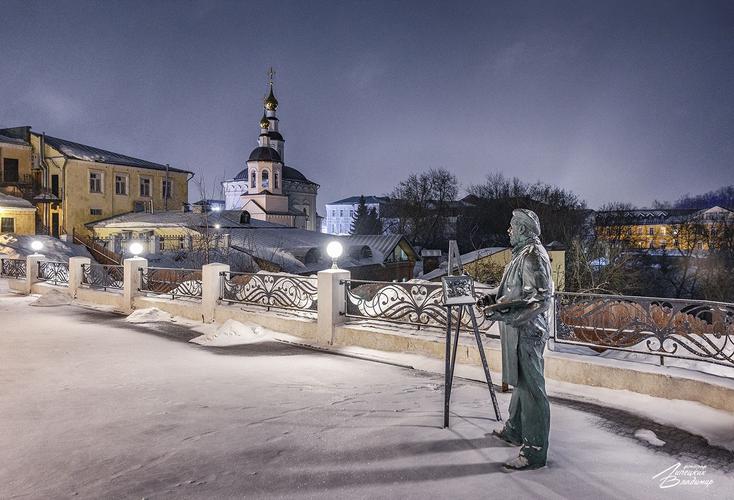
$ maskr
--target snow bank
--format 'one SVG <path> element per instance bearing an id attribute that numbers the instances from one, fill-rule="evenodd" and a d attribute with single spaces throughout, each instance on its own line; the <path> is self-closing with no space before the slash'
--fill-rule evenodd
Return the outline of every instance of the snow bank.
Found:
<path id="1" fill-rule="evenodd" d="M 49 292 L 41 296 L 36 300 L 30 303 L 31 306 L 48 307 L 66 305 L 70 304 L 72 300 L 67 294 L 57 290 L 50 290 Z"/>
<path id="2" fill-rule="evenodd" d="M 28 255 L 35 253 L 30 246 L 33 241 L 39 241 L 43 244 L 43 248 L 40 252 L 47 260 L 64 262 L 68 262 L 70 256 L 82 256 L 91 258 L 91 256 L 85 247 L 81 245 L 72 245 L 51 236 L 37 235 L 21 235 L 6 233 L 0 235 L 0 256 L 10 258 L 22 258 Z"/>
<path id="3" fill-rule="evenodd" d="M 175 322 L 175 318 L 169 313 L 163 311 L 154 307 L 152 308 L 145 308 L 136 310 L 128 316 L 126 317 L 125 321 L 132 323 L 137 323 L 170 322 Z"/>
<path id="4" fill-rule="evenodd" d="M 258 326 L 250 326 L 231 319 L 229 319 L 214 332 L 209 334 L 202 335 L 189 341 L 204 346 L 217 346 L 217 347 L 247 344 L 261 341 L 266 339 L 265 330 Z"/>
<path id="5" fill-rule="evenodd" d="M 665 446 L 665 441 L 660 440 L 654 432 L 650 430 L 646 429 L 638 429 L 634 434 L 635 437 L 650 444 L 654 446 Z"/>
<path id="6" fill-rule="evenodd" d="M 602 359 L 612 359 L 652 365 L 660 366 L 660 359 L 659 355 L 624 351 L 620 351 L 609 349 L 599 353 L 588 347 L 578 345 L 555 343 L 552 351 L 579 355 L 592 356 Z M 681 368 L 723 377 L 734 379 L 734 367 L 726 366 L 703 361 L 673 358 L 665 358 L 665 366 L 671 368 Z M 724 354 L 729 354 L 731 349 L 724 351 Z M 716 338 L 712 342 L 717 343 Z"/>

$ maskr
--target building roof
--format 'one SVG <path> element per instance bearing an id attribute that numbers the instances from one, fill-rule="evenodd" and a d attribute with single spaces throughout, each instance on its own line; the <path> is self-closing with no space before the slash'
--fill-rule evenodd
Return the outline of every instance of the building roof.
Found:
<path id="1" fill-rule="evenodd" d="M 35 209 L 34 205 L 28 201 L 22 198 L 5 194 L 0 192 L 0 207 L 5 208 Z"/>
<path id="2" fill-rule="evenodd" d="M 405 240 L 405 242 L 413 251 L 416 256 L 419 255 L 402 234 L 388 234 L 386 235 L 352 235 L 341 238 L 347 238 L 351 244 L 362 245 L 367 245 L 374 251 L 387 255 L 391 253 L 401 240 Z"/>
<path id="3" fill-rule="evenodd" d="M 193 203 L 193 205 L 206 205 L 204 204 L 213 205 L 223 205 L 225 204 L 225 200 L 215 199 L 203 199 Z"/>
<path id="4" fill-rule="evenodd" d="M 2 143 L 6 143 L 18 145 L 30 146 L 30 144 L 24 140 L 22 139 L 17 138 L 8 136 L 3 134 L 0 134 L 0 142 Z"/>
<path id="5" fill-rule="evenodd" d="M 177 227 L 198 230 L 207 226 L 211 228 L 216 224 L 220 225 L 220 230 L 229 234 L 232 248 L 256 258 L 274 263 L 285 272 L 300 274 L 306 274 L 328 268 L 332 263 L 325 250 L 327 244 L 336 239 L 342 242 L 345 248 L 343 256 L 339 258 L 339 266 L 346 269 L 363 266 L 383 264 L 404 237 L 399 235 L 351 236 L 335 237 L 331 235 L 263 221 L 251 218 L 248 224 L 239 223 L 242 212 L 237 210 L 226 210 L 219 212 L 199 213 L 178 211 L 172 212 L 147 213 L 143 212 L 123 214 L 86 224 L 89 228 L 123 228 L 133 230 Z M 361 251 L 365 246 L 369 247 L 368 251 Z"/>
<path id="6" fill-rule="evenodd" d="M 271 131 L 267 132 L 268 137 L 272 140 L 284 141 L 284 139 L 282 135 L 277 131 Z"/>
<path id="7" fill-rule="evenodd" d="M 283 166 L 283 176 L 284 180 L 288 180 L 301 182 L 310 184 L 319 185 L 312 181 L 307 178 L 298 170 L 292 167 L 288 166 Z"/>
<path id="8" fill-rule="evenodd" d="M 264 227 L 276 227 L 283 228 L 284 226 L 251 218 L 249 224 L 240 224 L 241 210 L 224 210 L 203 213 L 175 211 L 159 212 L 152 213 L 146 212 L 132 212 L 114 216 L 88 223 L 85 226 L 92 228 L 137 228 L 148 227 L 152 229 L 156 227 L 204 227 L 208 225 L 220 224 L 221 228 Z"/>
<path id="9" fill-rule="evenodd" d="M 596 225 L 601 226 L 634 225 L 669 224 L 681 223 L 689 219 L 691 215 L 699 211 L 696 209 L 634 209 L 630 210 L 595 211 L 594 216 Z"/>
<path id="10" fill-rule="evenodd" d="M 325 205 L 341 205 L 350 204 L 350 205 L 359 203 L 360 199 L 360 196 L 352 196 L 340 200 L 328 203 Z M 373 204 L 386 203 L 391 200 L 387 197 L 383 197 L 371 195 L 364 196 L 366 204 Z"/>
<path id="11" fill-rule="evenodd" d="M 282 169 L 283 179 L 293 181 L 307 183 L 317 185 L 315 182 L 311 181 L 304 176 L 300 171 L 292 167 L 288 166 L 283 166 Z M 247 180 L 247 173 L 249 169 L 245 168 L 238 173 L 234 178 L 234 180 Z"/>
<path id="12" fill-rule="evenodd" d="M 259 146 L 252 150 L 249 156 L 248 161 L 259 161 L 278 162 L 282 162 L 280 155 L 277 150 L 270 147 L 264 146 Z"/>
<path id="13" fill-rule="evenodd" d="M 99 163 L 130 166 L 154 170 L 182 173 L 193 173 L 187 170 L 179 169 L 117 153 L 51 136 L 45 134 L 45 141 L 47 145 L 51 146 L 68 158 Z M 33 134 L 40 137 L 40 134 Z"/>
<path id="14" fill-rule="evenodd" d="M 503 251 L 510 247 L 489 247 L 462 254 L 460 257 L 462 265 L 466 265 L 480 259 Z M 447 275 L 447 263 L 444 262 L 436 269 L 419 277 L 422 279 L 427 280 L 431 280 Z"/>

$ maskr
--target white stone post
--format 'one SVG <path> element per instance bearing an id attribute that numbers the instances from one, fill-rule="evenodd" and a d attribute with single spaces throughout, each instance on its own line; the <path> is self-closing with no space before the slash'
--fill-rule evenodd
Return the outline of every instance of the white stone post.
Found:
<path id="1" fill-rule="evenodd" d="M 202 314 L 204 322 L 212 322 L 215 318 L 215 311 L 220 295 L 220 286 L 221 280 L 220 273 L 230 271 L 230 266 L 225 264 L 217 263 L 213 263 L 202 266 Z"/>
<path id="2" fill-rule="evenodd" d="M 91 259 L 87 257 L 69 257 L 69 280 L 68 287 L 70 298 L 76 298 L 78 290 L 82 283 L 83 273 L 82 265 L 91 265 Z"/>
<path id="3" fill-rule="evenodd" d="M 340 269 L 328 269 L 319 272 L 317 276 L 318 298 L 317 341 L 322 344 L 327 345 L 332 345 L 334 341 L 335 329 L 336 326 L 343 323 L 345 319 L 344 314 L 346 312 L 345 293 L 345 285 L 339 282 L 350 279 L 351 273 L 348 271 Z"/>
<path id="4" fill-rule="evenodd" d="M 30 294 L 32 290 L 32 285 L 40 281 L 38 276 L 39 274 L 39 262 L 45 260 L 45 256 L 41 254 L 34 253 L 27 256 L 26 259 L 26 280 L 24 293 Z"/>
<path id="5" fill-rule="evenodd" d="M 131 257 L 123 260 L 123 274 L 124 284 L 123 291 L 124 301 L 123 306 L 124 312 L 128 314 L 132 312 L 134 308 L 133 305 L 134 297 L 140 294 L 138 290 L 140 286 L 140 275 L 139 268 L 148 268 L 148 260 L 142 257 Z"/>

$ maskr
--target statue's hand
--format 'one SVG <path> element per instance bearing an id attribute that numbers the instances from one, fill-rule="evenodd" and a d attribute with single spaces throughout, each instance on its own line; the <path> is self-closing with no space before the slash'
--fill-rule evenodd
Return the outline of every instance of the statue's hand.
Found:
<path id="1" fill-rule="evenodd" d="M 479 309 L 482 309 L 495 303 L 495 298 L 492 294 L 488 294 L 481 297 L 477 300 L 476 305 Z"/>

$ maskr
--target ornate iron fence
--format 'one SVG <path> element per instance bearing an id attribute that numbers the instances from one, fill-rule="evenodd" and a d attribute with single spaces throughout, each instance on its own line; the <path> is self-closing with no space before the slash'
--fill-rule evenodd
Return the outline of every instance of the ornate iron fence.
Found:
<path id="1" fill-rule="evenodd" d="M 357 280 L 344 280 L 340 283 L 345 284 L 346 317 L 354 319 L 371 320 L 413 325 L 419 327 L 433 327 L 445 329 L 447 325 L 447 310 L 443 302 L 442 284 L 427 282 L 384 282 Z M 462 330 L 470 330 L 472 326 L 470 316 L 466 314 L 459 315 L 459 308 L 454 308 L 452 315 L 452 325 L 460 320 Z M 475 307 L 474 311 L 480 331 L 488 331 L 493 322 L 486 319 L 483 313 Z M 476 287 L 475 294 L 478 299 L 486 291 L 481 287 Z"/>
<path id="2" fill-rule="evenodd" d="M 316 278 L 277 274 L 263 273 L 239 273 L 221 272 L 220 277 L 220 300 L 230 302 L 243 303 L 264 306 L 268 309 L 273 308 L 296 310 L 316 313 L 317 309 L 318 288 Z"/>
<path id="3" fill-rule="evenodd" d="M 734 304 L 705 301 L 560 292 L 555 294 L 556 314 L 554 333 L 556 343 L 583 345 L 599 350 L 612 349 L 660 356 L 660 363 L 664 364 L 665 357 L 703 361 L 728 366 L 734 366 Z"/>
<path id="4" fill-rule="evenodd" d="M 26 279 L 26 259 L 2 258 L 0 261 L 0 275 L 7 278 L 20 279 Z"/>
<path id="5" fill-rule="evenodd" d="M 202 292 L 202 285 L 201 270 L 168 268 L 157 268 L 150 267 L 146 268 L 139 268 L 140 278 L 140 291 L 158 294 L 170 294 L 172 298 L 181 297 L 201 298 Z"/>
<path id="6" fill-rule="evenodd" d="M 67 262 L 45 261 L 38 261 L 38 279 L 54 285 L 61 285 L 68 286 L 69 280 L 69 266 Z"/>
<path id="7" fill-rule="evenodd" d="M 124 277 L 123 266 L 114 265 L 82 264 L 82 280 L 81 284 L 86 287 L 106 290 L 111 289 L 121 290 L 124 286 Z"/>

